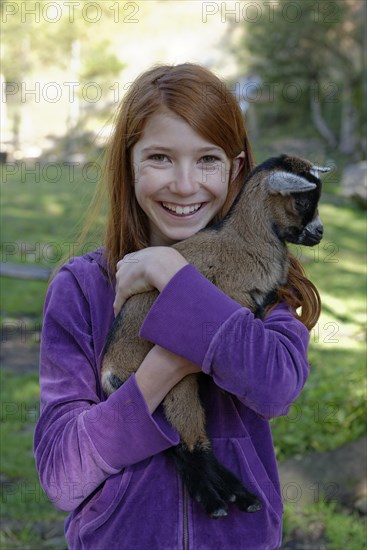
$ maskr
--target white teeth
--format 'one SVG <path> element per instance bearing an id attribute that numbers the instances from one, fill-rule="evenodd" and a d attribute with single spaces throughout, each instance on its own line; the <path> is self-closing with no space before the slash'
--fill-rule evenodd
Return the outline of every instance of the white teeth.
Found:
<path id="1" fill-rule="evenodd" d="M 163 202 L 162 204 L 164 208 L 174 212 L 179 215 L 185 215 L 190 214 L 196 211 L 201 207 L 202 203 L 198 203 L 193 205 L 187 206 L 180 206 L 169 203 L 167 203 Z"/>

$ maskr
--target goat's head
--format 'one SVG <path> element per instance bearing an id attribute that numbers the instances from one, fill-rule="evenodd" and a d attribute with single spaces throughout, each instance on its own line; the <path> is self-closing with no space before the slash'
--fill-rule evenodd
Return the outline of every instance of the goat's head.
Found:
<path id="1" fill-rule="evenodd" d="M 321 173 L 329 171 L 329 168 L 314 166 L 309 160 L 283 155 L 267 160 L 255 170 L 259 172 L 267 171 L 267 175 L 263 174 L 262 185 L 267 192 L 267 209 L 271 212 L 273 228 L 280 239 L 292 243 L 313 246 L 321 241 L 323 234 L 323 226 L 318 213 L 318 203 L 320 198 L 322 185 L 320 177 Z"/>

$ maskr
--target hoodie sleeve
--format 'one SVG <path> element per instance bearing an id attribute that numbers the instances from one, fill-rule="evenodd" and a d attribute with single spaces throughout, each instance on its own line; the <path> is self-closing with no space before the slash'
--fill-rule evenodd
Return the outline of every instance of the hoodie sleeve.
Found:
<path id="1" fill-rule="evenodd" d="M 34 447 L 36 463 L 41 483 L 47 495 L 59 509 L 72 511 L 105 480 L 125 467 L 143 460 L 179 442 L 178 433 L 167 422 L 161 408 L 150 414 L 143 396 L 136 383 L 134 375 L 105 401 L 103 396 L 94 348 L 96 339 L 91 326 L 90 304 L 83 284 L 68 267 L 63 267 L 51 284 L 45 302 L 44 319 L 41 343 L 40 372 L 41 409 L 35 432 Z"/>
<path id="2" fill-rule="evenodd" d="M 190 264 L 180 270 L 166 286 L 156 300 L 144 321 L 139 334 L 148 340 L 184 357 L 201 366 L 203 371 L 212 377 L 215 383 L 224 390 L 238 397 L 245 405 L 266 418 L 287 414 L 291 403 L 297 398 L 307 379 L 309 368 L 307 357 L 309 334 L 305 326 L 293 316 L 286 303 L 278 304 L 263 321 L 255 318 L 250 310 L 242 307 L 226 295 L 203 276 Z"/>

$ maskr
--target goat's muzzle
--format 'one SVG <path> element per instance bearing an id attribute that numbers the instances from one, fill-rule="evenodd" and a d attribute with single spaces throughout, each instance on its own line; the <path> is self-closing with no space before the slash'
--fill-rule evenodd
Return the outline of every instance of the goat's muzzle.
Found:
<path id="1" fill-rule="evenodd" d="M 299 237 L 298 244 L 309 246 L 314 246 L 318 244 L 322 239 L 324 230 L 323 229 L 323 225 L 319 217 L 318 217 L 305 226 Z"/>

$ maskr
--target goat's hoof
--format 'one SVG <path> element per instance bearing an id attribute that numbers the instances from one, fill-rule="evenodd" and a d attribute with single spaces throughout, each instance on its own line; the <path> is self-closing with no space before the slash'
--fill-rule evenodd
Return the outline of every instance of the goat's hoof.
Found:
<path id="1" fill-rule="evenodd" d="M 250 493 L 242 487 L 243 488 L 239 490 L 239 494 L 236 495 L 235 503 L 240 510 L 245 512 L 252 513 L 262 510 L 262 505 L 260 500 L 254 495 Z"/>
<path id="2" fill-rule="evenodd" d="M 221 517 L 224 517 L 228 515 L 228 510 L 223 507 L 216 509 L 215 511 L 209 514 L 212 519 L 217 519 Z"/>
<path id="3" fill-rule="evenodd" d="M 228 514 L 228 507 L 224 500 L 223 501 L 220 497 L 210 485 L 200 487 L 200 493 L 198 493 L 198 487 L 196 487 L 196 492 L 194 498 L 197 502 L 201 504 L 205 511 L 208 516 L 214 519 L 227 516 Z M 193 488 L 188 484 L 187 484 L 190 495 L 192 495 Z"/>
<path id="4" fill-rule="evenodd" d="M 239 510 L 250 513 L 258 511 L 262 509 L 262 504 L 258 497 L 247 490 L 244 486 L 241 480 L 240 480 L 231 472 L 216 460 L 213 454 L 210 460 L 214 459 L 213 466 L 216 479 L 219 479 L 221 485 L 224 489 L 224 497 L 227 502 L 230 502 L 235 504 Z"/>
<path id="5" fill-rule="evenodd" d="M 261 502 L 257 499 L 257 502 L 255 502 L 247 507 L 246 511 L 249 512 L 253 513 L 254 512 L 260 511 L 262 508 Z"/>
<path id="6" fill-rule="evenodd" d="M 201 504 L 208 516 L 214 519 L 227 516 L 228 514 L 228 507 L 227 503 L 233 503 L 237 506 L 239 510 L 252 513 L 261 510 L 262 506 L 260 501 L 257 496 L 249 492 L 238 478 L 218 462 L 211 450 L 196 449 L 192 452 L 187 449 L 182 445 L 171 449 L 178 469 L 187 487 L 189 493 L 192 498 Z"/>

